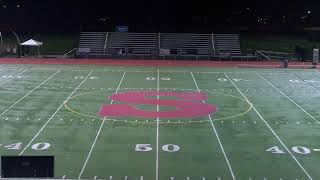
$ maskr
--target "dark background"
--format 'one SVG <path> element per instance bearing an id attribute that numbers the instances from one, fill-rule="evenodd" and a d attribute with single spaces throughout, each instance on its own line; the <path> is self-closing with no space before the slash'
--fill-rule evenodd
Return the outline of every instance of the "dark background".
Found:
<path id="1" fill-rule="evenodd" d="M 131 0 L 115 0 L 111 1 L 107 0 L 102 1 L 92 0 L 73 1 L 69 0 L 0 0 L 0 25 L 9 25 L 17 31 L 39 31 L 54 32 L 58 31 L 69 32 L 78 32 L 84 30 L 94 30 L 113 31 L 116 25 L 125 25 L 129 26 L 129 31 L 135 32 L 228 32 L 245 30 L 248 31 L 278 31 L 291 32 L 304 27 L 319 26 L 320 8 L 320 0 L 295 0 L 287 1 L 279 0 L 257 1 L 241 0 L 243 1 L 207 0 L 188 0 L 184 1 L 166 0 L 139 0 L 135 1 Z"/>

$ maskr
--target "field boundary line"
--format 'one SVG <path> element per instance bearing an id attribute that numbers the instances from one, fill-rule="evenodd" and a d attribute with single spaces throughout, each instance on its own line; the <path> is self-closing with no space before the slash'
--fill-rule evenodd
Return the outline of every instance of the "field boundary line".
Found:
<path id="1" fill-rule="evenodd" d="M 11 78 L 10 78 L 5 81 L 0 83 L 0 85 L 4 85 L 5 84 L 11 80 L 19 76 L 29 70 L 27 69 L 25 69 L 25 70 L 17 74 Z"/>
<path id="2" fill-rule="evenodd" d="M 160 124 L 159 120 L 160 120 L 158 116 L 157 117 L 157 123 L 156 127 L 157 125 L 156 132 L 156 180 L 160 179 L 159 178 L 159 122 Z M 157 91 L 159 94 L 160 83 L 160 71 L 161 70 L 157 69 Z M 157 104 L 157 112 L 159 112 L 159 103 L 158 101 Z M 159 95 L 158 93 L 157 95 L 157 99 L 159 102 Z"/>
<path id="3" fill-rule="evenodd" d="M 299 108 L 312 119 L 317 122 L 320 123 L 319 121 L 310 114 L 298 104 L 287 95 L 285 94 L 280 90 L 276 87 L 273 85 L 275 84 L 273 84 L 263 77 L 258 73 L 256 73 L 258 76 L 266 82 L 272 87 L 285 97 L 289 100 Z"/>
<path id="4" fill-rule="evenodd" d="M 308 178 L 309 180 L 313 180 L 309 173 L 307 171 L 302 165 L 291 152 L 281 139 L 271 127 L 262 116 L 255 107 L 249 100 L 241 91 L 235 84 L 228 76 L 225 72 L 224 74 L 229 81 L 237 90 L 247 101 L 249 103 L 260 118 L 265 124 L 276 138 L 286 150 L 290 155 L 293 159 L 298 165 Z"/>
<path id="5" fill-rule="evenodd" d="M 81 177 L 85 169 L 90 158 L 96 143 L 102 130 L 103 125 L 104 125 L 107 118 L 107 116 L 105 116 L 102 122 L 101 123 L 101 124 L 97 133 L 94 140 L 89 152 L 84 163 L 80 172 L 78 176 L 78 179 L 81 179 Z M 117 94 L 123 81 L 123 80 L 126 75 L 126 71 L 124 71 L 124 72 L 121 79 L 115 92 L 115 94 Z M 110 104 L 114 104 L 112 103 L 115 101 L 111 100 Z"/>
<path id="6" fill-rule="evenodd" d="M 228 158 L 226 154 L 223 146 L 218 133 L 216 128 L 213 122 L 210 114 L 208 115 L 212 128 L 213 129 L 216 136 L 221 149 L 225 160 L 226 162 L 230 172 L 233 180 L 235 180 L 236 179 L 231 165 Z M 199 88 L 195 78 L 192 72 L 190 72 L 193 79 L 194 83 L 196 86 L 198 92 L 201 92 Z M 205 103 L 205 100 L 203 100 L 203 103 Z"/>
<path id="7" fill-rule="evenodd" d="M 94 71 L 90 71 L 90 72 L 74 90 L 67 98 L 58 108 L 52 115 L 48 120 L 40 129 L 36 134 L 30 141 L 27 145 L 19 154 L 20 157 L 33 142 L 45 128 L 47 125 L 59 111 L 62 108 L 66 101 L 68 101 L 72 96 L 81 86 L 89 77 L 93 72 Z"/>
<path id="8" fill-rule="evenodd" d="M 0 114 L 0 117 L 8 111 L 22 100 L 28 96 L 33 92 L 43 85 L 45 83 L 51 79 L 58 73 L 61 71 L 59 70 L 57 71 L 44 81 L 33 89 L 28 93 L 21 98 L 17 101 L 4 111 Z"/>

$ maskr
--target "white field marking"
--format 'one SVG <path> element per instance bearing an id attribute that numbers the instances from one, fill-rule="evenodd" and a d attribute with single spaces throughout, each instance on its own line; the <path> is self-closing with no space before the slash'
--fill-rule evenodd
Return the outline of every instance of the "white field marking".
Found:
<path id="1" fill-rule="evenodd" d="M 95 175 L 93 179 L 97 179 L 97 175 L 96 177 Z"/>
<path id="2" fill-rule="evenodd" d="M 216 136 L 221 149 L 228 167 L 233 180 L 235 180 L 236 179 L 232 168 L 230 162 L 229 164 L 229 160 L 225 152 L 224 148 L 222 144 L 219 136 L 215 126 L 212 120 L 211 115 L 208 115 L 212 128 Z M 195 85 L 199 93 L 200 92 L 201 92 L 199 88 L 195 78 L 194 77 L 193 73 L 191 71 L 191 75 L 193 79 Z M 205 103 L 204 99 L 203 102 L 204 103 Z"/>
<path id="3" fill-rule="evenodd" d="M 224 75 L 228 78 L 230 82 L 237 90 L 245 99 L 252 107 L 254 111 L 255 111 L 260 118 L 265 124 L 276 138 L 282 145 L 290 155 L 293 159 L 298 165 L 308 178 L 310 180 L 312 180 L 312 177 L 310 175 L 306 170 L 296 158 L 291 152 L 289 149 L 283 142 L 280 138 L 271 127 L 262 116 L 257 110 L 255 107 L 249 100 L 241 91 L 235 84 L 227 75 L 225 72 Z"/>
<path id="4" fill-rule="evenodd" d="M 81 170 L 78 176 L 78 179 L 81 179 L 81 177 L 84 171 L 89 160 L 95 145 L 101 132 L 103 125 L 104 125 L 107 118 L 107 116 L 105 116 L 102 122 L 101 123 L 101 124 L 95 138 L 93 143 L 88 154 Z M 117 94 L 119 90 L 124 78 L 126 74 L 126 71 L 124 71 L 124 72 L 121 79 L 115 92 L 115 94 Z M 114 104 L 112 103 L 115 101 L 111 100 L 110 104 Z"/>
<path id="5" fill-rule="evenodd" d="M 160 179 L 159 178 L 159 126 L 160 120 L 159 122 L 159 117 L 157 117 L 157 121 L 156 136 L 156 180 Z M 160 71 L 161 70 L 157 69 L 157 91 L 159 94 L 160 82 Z M 157 112 L 159 112 L 159 105 L 157 101 Z M 159 100 L 159 95 L 157 95 L 157 100 Z"/>
<path id="6" fill-rule="evenodd" d="M 309 83 L 304 80 L 303 80 L 300 78 L 292 74 L 289 74 L 292 76 L 297 79 L 301 80 L 302 82 L 310 87 L 320 93 L 320 90 Z"/>
<path id="7" fill-rule="evenodd" d="M 11 78 L 10 78 L 5 81 L 1 83 L 0 84 L 1 85 L 3 85 L 10 81 L 10 80 L 15 78 L 19 76 L 27 71 L 27 69 L 19 73 Z"/>
<path id="8" fill-rule="evenodd" d="M 144 180 L 144 177 L 142 176 L 141 175 L 140 180 Z"/>
<path id="9" fill-rule="evenodd" d="M 312 119 L 317 122 L 320 122 L 310 114 L 304 109 L 293 100 L 288 96 L 285 94 L 280 90 L 276 87 L 270 82 L 259 74 L 257 72 L 257 75 L 265 81 L 272 87 L 285 97 L 289 100 L 299 108 Z"/>
<path id="10" fill-rule="evenodd" d="M 202 177 L 202 180 L 206 180 L 205 177 Z"/>
<path id="11" fill-rule="evenodd" d="M 66 177 L 66 175 L 64 175 L 63 174 L 62 179 L 65 179 Z"/>
<path id="12" fill-rule="evenodd" d="M 128 176 L 125 176 L 124 180 L 128 180 Z"/>
<path id="13" fill-rule="evenodd" d="M 173 180 L 176 178 L 172 177 L 169 179 Z"/>
<path id="14" fill-rule="evenodd" d="M 113 178 L 113 176 L 111 176 L 110 175 L 109 180 L 112 180 Z"/>
<path id="15" fill-rule="evenodd" d="M 313 149 L 313 151 L 318 152 L 320 152 L 320 149 Z"/>
<path id="16" fill-rule="evenodd" d="M 93 72 L 94 71 L 90 71 L 90 72 L 85 79 L 82 80 L 82 81 L 74 90 L 67 98 L 58 108 L 52 115 L 48 120 L 41 128 L 37 133 L 30 141 L 20 153 L 19 155 L 20 157 L 33 142 L 45 128 L 49 122 L 50 122 L 63 106 L 72 96 L 81 86 L 88 78 Z"/>
<path id="17" fill-rule="evenodd" d="M 188 177 L 185 179 L 190 180 L 190 177 Z"/>
<path id="18" fill-rule="evenodd" d="M 8 111 L 22 100 L 28 96 L 33 92 L 36 90 L 49 80 L 53 77 L 58 73 L 61 71 L 59 70 L 56 72 L 40 84 L 37 86 L 24 96 L 14 103 L 8 108 L 0 114 L 0 117 Z"/>

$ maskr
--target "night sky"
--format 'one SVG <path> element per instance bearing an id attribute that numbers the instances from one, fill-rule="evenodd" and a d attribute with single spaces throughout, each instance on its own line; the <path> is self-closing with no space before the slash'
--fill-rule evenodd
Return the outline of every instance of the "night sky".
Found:
<path id="1" fill-rule="evenodd" d="M 289 27 L 304 26 L 320 26 L 320 0 L 297 0 L 285 1 L 281 0 L 255 1 L 244 0 L 240 1 L 195 0 L 189 1 L 161 0 L 139 0 L 135 1 L 131 0 L 118 0 L 114 1 L 106 0 L 84 0 L 80 1 L 62 0 L 0 0 L 0 24 L 8 24 L 16 29 L 35 30 L 53 30 L 76 31 L 87 28 L 112 30 L 116 25 L 128 25 L 130 30 L 139 31 L 193 31 L 197 29 L 203 31 L 211 31 L 220 27 L 226 28 L 243 26 L 247 27 L 270 26 L 285 26 Z"/>

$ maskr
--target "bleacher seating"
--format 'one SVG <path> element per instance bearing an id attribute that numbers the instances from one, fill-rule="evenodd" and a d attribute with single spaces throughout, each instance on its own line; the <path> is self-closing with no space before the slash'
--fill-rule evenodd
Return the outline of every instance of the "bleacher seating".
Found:
<path id="1" fill-rule="evenodd" d="M 149 55 L 153 52 L 158 50 L 158 33 L 128 33 L 114 32 L 110 32 L 112 33 L 108 33 L 108 39 L 106 43 L 106 50 L 107 54 L 111 54 L 115 51 L 113 50 L 123 49 L 125 50 L 125 54 L 132 55 Z"/>
<path id="2" fill-rule="evenodd" d="M 104 48 L 106 36 L 106 33 L 104 32 L 82 32 L 80 36 L 79 47 L 79 49 L 90 49 L 90 54 L 93 55 L 99 55 L 104 54 Z"/>
<path id="3" fill-rule="evenodd" d="M 160 47 L 163 49 L 168 49 L 175 50 L 177 54 L 181 56 L 186 55 L 212 55 L 213 53 L 213 46 L 212 35 L 208 34 L 185 34 L 179 33 L 181 34 L 175 33 L 162 33 L 160 37 Z"/>
<path id="4" fill-rule="evenodd" d="M 221 56 L 225 55 L 236 56 L 240 56 L 242 55 L 241 50 L 239 36 L 238 34 L 214 34 L 214 39 L 215 45 L 216 55 L 221 55 Z"/>
<path id="5" fill-rule="evenodd" d="M 82 32 L 79 43 L 79 49 L 90 49 L 90 55 L 124 55 L 163 56 L 167 55 L 182 56 L 214 56 L 223 57 L 227 55 L 230 56 L 242 56 L 239 38 L 239 34 L 203 34 L 181 33 L 136 33 L 114 32 Z"/>

